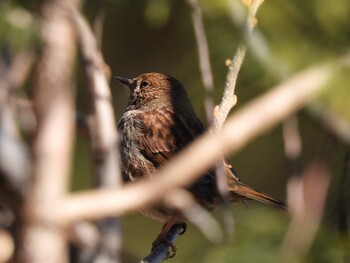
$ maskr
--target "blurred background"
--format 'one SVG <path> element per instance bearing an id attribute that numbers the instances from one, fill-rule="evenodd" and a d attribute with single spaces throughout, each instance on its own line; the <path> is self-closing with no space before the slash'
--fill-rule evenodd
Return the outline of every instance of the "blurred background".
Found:
<path id="1" fill-rule="evenodd" d="M 296 171 L 301 173 L 314 159 L 323 159 L 331 171 L 331 182 L 321 226 L 304 262 L 350 262 L 348 228 L 350 172 L 344 168 L 349 161 L 350 125 L 350 79 L 349 68 L 344 67 L 327 83 L 328 88 L 295 115 L 301 139 L 301 155 L 291 164 L 286 158 L 282 125 L 277 126 L 253 141 L 238 153 L 228 157 L 243 182 L 285 201 L 288 177 Z M 145 72 L 164 72 L 177 78 L 184 85 L 201 120 L 207 124 L 203 102 L 205 94 L 198 65 L 198 54 L 191 17 L 191 8 L 185 1 L 165 0 L 83 0 L 81 8 L 92 25 L 97 27 L 105 60 L 111 71 L 111 85 L 117 119 L 121 116 L 128 99 L 128 91 L 114 80 L 113 76 L 133 77 Z M 248 44 L 248 52 L 239 75 L 236 90 L 238 102 L 231 112 L 233 114 L 250 101 L 267 91 L 282 80 L 309 66 L 348 57 L 350 38 L 350 0 L 329 1 L 325 0 L 304 1 L 266 0 L 258 12 L 254 40 L 258 45 Z M 190 225 L 185 234 L 179 237 L 176 243 L 178 249 L 177 256 L 168 262 L 268 262 L 275 261 L 290 220 L 286 214 L 253 202 L 231 206 L 235 222 L 233 235 L 217 245 L 207 240 L 194 226 Z M 240 0 L 200 0 L 200 5 L 202 9 L 214 79 L 215 90 L 213 97 L 216 104 L 220 102 L 227 72 L 225 61 L 231 58 L 239 45 L 244 39 L 243 31 L 245 15 L 245 8 Z M 21 52 L 37 52 L 39 48 L 38 25 L 38 16 L 41 1 L 1 0 L 0 5 L 0 49 L 2 58 L 5 62 Z M 136 214 L 123 218 L 123 233 L 125 256 L 132 262 L 148 253 L 152 242 L 160 230 L 161 224 Z M 71 190 L 75 191 L 91 188 L 93 180 L 89 142 L 78 136 L 76 140 L 75 158 L 72 173 Z M 86 113 L 90 110 L 84 74 L 77 62 L 76 69 L 78 112 Z M 31 95 L 31 77 L 15 92 Z M 218 209 L 214 214 L 222 223 L 222 210 Z M 345 206 L 339 209 L 340 197 L 345 195 Z"/>

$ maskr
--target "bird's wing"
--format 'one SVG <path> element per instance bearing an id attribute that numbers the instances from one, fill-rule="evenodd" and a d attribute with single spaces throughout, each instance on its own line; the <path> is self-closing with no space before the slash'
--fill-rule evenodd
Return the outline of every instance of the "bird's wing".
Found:
<path id="1" fill-rule="evenodd" d="M 151 111 L 141 116 L 142 120 L 142 131 L 138 139 L 139 148 L 145 158 L 152 162 L 157 167 L 161 166 L 167 163 L 172 156 L 188 145 L 188 144 L 205 131 L 205 129 L 198 119 L 187 120 L 184 116 L 178 114 L 174 115 L 170 110 L 163 110 L 162 111 L 158 110 Z"/>
<path id="2" fill-rule="evenodd" d="M 186 114 L 177 114 L 175 115 L 171 112 L 164 112 L 157 111 L 153 112 L 148 112 L 148 114 L 142 114 L 143 131 L 139 134 L 144 134 L 138 138 L 139 149 L 146 159 L 152 162 L 157 167 L 161 166 L 167 163 L 171 157 L 188 145 L 188 144 L 206 131 L 199 119 L 195 118 L 188 119 Z M 216 188 L 216 183 L 215 170 L 211 169 L 201 177 L 192 185 L 189 188 L 200 203 L 208 208 L 214 207 L 217 200 L 214 200 L 217 195 Z"/>

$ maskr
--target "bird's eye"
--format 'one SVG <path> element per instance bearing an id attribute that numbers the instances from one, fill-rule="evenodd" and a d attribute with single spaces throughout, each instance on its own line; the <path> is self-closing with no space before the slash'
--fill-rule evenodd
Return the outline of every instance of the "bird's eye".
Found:
<path id="1" fill-rule="evenodd" d="M 150 83 L 148 83 L 150 82 L 145 80 L 141 82 L 141 87 L 144 88 L 148 86 L 149 86 Z"/>

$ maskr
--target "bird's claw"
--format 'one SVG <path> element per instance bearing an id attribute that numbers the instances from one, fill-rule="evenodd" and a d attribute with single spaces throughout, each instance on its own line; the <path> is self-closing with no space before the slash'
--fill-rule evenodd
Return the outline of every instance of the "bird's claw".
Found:
<path id="1" fill-rule="evenodd" d="M 171 247 L 171 251 L 168 252 L 167 258 L 173 258 L 176 254 L 177 249 L 176 245 L 171 242 L 163 235 L 159 235 L 156 240 L 152 243 L 152 247 L 151 251 L 154 251 L 158 245 L 162 244 L 160 243 L 165 243 L 167 245 Z"/>

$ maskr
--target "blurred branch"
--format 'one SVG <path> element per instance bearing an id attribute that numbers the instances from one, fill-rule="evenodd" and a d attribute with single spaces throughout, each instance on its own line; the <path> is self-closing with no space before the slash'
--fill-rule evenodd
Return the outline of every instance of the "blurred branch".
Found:
<path id="1" fill-rule="evenodd" d="M 288 206 L 292 216 L 292 221 L 283 243 L 281 250 L 281 259 L 291 262 L 303 262 L 303 259 L 310 248 L 321 220 L 330 180 L 330 172 L 328 168 L 320 162 L 314 162 L 304 173 L 301 179 L 295 177 L 288 181 Z"/>
<path id="2" fill-rule="evenodd" d="M 105 63 L 95 36 L 87 22 L 79 11 L 72 6 L 71 13 L 78 35 L 83 65 L 87 75 L 89 88 L 93 106 L 93 110 L 89 128 L 92 145 L 97 182 L 97 186 L 105 188 L 116 188 L 121 182 L 121 177 L 119 165 L 119 158 L 118 137 L 109 84 L 109 71 L 108 67 Z M 119 220 L 116 218 L 105 218 L 97 224 L 101 232 L 101 244 L 99 247 L 101 251 L 96 252 L 95 259 L 102 258 L 107 262 L 113 262 L 120 261 L 119 255 L 121 250 L 121 233 Z M 98 26 L 102 29 L 102 23 Z"/>
<path id="3" fill-rule="evenodd" d="M 191 6 L 192 10 L 192 19 L 197 47 L 199 59 L 199 66 L 201 74 L 201 78 L 206 92 L 205 101 L 205 106 L 206 114 L 208 122 L 210 122 L 212 118 L 213 108 L 214 108 L 214 104 L 212 96 L 214 90 L 213 77 L 210 60 L 208 44 L 205 32 L 202 14 L 202 12 L 198 2 L 198 0 L 185 0 Z"/>
<path id="4" fill-rule="evenodd" d="M 96 40 L 98 47 L 101 47 L 102 40 L 103 34 L 104 25 L 105 15 L 105 10 L 102 5 L 101 1 L 100 0 L 96 1 L 96 3 L 98 5 L 97 9 L 96 14 L 93 21 L 93 30 Z"/>
<path id="5" fill-rule="evenodd" d="M 338 211 L 338 225 L 339 233 L 343 235 L 349 235 L 350 233 L 350 225 L 349 227 L 350 221 L 349 222 L 350 214 L 350 210 L 349 206 L 350 202 L 350 152 L 348 152 L 345 158 L 344 163 L 344 169 L 341 177 L 339 186 L 338 187 L 339 190 L 338 203 L 339 204 L 337 209 Z"/>
<path id="6" fill-rule="evenodd" d="M 325 107 L 323 107 L 320 103 L 314 102 L 313 102 L 308 108 L 313 116 L 315 116 L 319 120 L 326 130 L 349 145 L 350 145 L 350 126 L 349 122 L 343 119 L 333 112 Z"/>
<path id="7" fill-rule="evenodd" d="M 296 114 L 288 117 L 282 122 L 282 126 L 284 146 L 285 154 L 288 164 L 289 172 L 290 172 L 289 176 L 291 177 L 295 176 L 299 176 L 300 170 L 299 163 L 299 159 L 301 154 L 302 148 L 302 144 L 300 135 L 298 127 L 298 120 Z"/>
<path id="8" fill-rule="evenodd" d="M 11 68 L 9 72 L 9 83 L 12 88 L 16 88 L 22 86 L 24 82 L 27 78 L 35 59 L 35 54 L 31 51 L 26 50 L 28 51 L 23 51 L 14 57 Z"/>
<path id="9" fill-rule="evenodd" d="M 172 160 L 169 164 L 158 171 L 152 181 L 135 183 L 124 187 L 118 191 L 110 190 L 87 191 L 83 193 L 73 194 L 57 205 L 57 214 L 53 215 L 53 220 L 59 218 L 61 222 L 75 221 L 81 219 L 95 219 L 111 215 L 121 215 L 131 211 L 140 209 L 168 194 L 176 187 L 182 187 L 190 184 L 204 172 L 211 167 L 218 158 L 224 154 L 237 152 L 252 139 L 261 134 L 286 117 L 303 106 L 315 93 L 319 91 L 335 70 L 333 64 L 311 67 L 305 70 L 277 86 L 267 93 L 251 102 L 227 120 L 221 131 L 206 134 L 198 139 L 190 146 Z"/>
<path id="10" fill-rule="evenodd" d="M 77 254 L 75 259 L 70 259 L 74 262 L 78 262 L 85 263 L 94 261 L 93 259 L 97 256 L 96 252 L 101 241 L 101 236 L 99 230 L 95 224 L 84 221 L 79 222 L 75 223 L 69 227 L 69 238 L 72 243 L 77 246 Z"/>
<path id="11" fill-rule="evenodd" d="M 0 190 L 0 200 L 3 201 L 9 205 L 18 213 L 24 197 L 26 188 L 28 185 L 29 176 L 28 171 L 30 168 L 30 158 L 28 148 L 22 141 L 19 134 L 15 118 L 16 117 L 10 102 L 9 88 L 7 80 L 8 80 L 8 75 L 1 68 L 0 64 L 0 75 L 5 74 L 5 76 L 0 77 Z"/>
<path id="12" fill-rule="evenodd" d="M 10 262 L 10 260 L 12 257 L 14 250 L 14 242 L 11 236 L 8 232 L 3 229 L 0 228 L 0 248 L 1 246 L 0 253 L 0 262 Z"/>
<path id="13" fill-rule="evenodd" d="M 58 1 L 52 0 L 43 2 L 42 8 L 41 27 L 42 51 L 37 70 L 34 94 L 35 108 L 38 119 L 38 125 L 36 137 L 33 146 L 34 165 L 33 170 L 34 179 L 24 209 L 25 220 L 22 233 L 20 261 L 31 262 L 42 262 L 63 263 L 67 261 L 66 238 L 63 230 L 59 227 L 50 225 L 47 221 L 48 215 L 52 210 L 52 204 L 57 203 L 63 197 L 67 190 L 68 178 L 70 170 L 74 132 L 74 99 L 72 87 L 72 72 L 75 56 L 75 35 L 71 22 L 68 18 L 66 6 L 69 1 Z M 42 248 L 45 243 L 45 249 Z"/>
<path id="14" fill-rule="evenodd" d="M 35 133 L 37 126 L 37 122 L 34 110 L 33 102 L 24 96 L 11 96 L 10 99 L 10 103 L 15 112 L 18 124 L 20 130 L 23 130 L 24 135 L 27 136 L 31 136 Z"/>
<path id="15" fill-rule="evenodd" d="M 170 194 L 166 195 L 164 200 L 166 207 L 173 208 L 181 213 L 187 220 L 195 225 L 207 238 L 209 240 L 216 243 L 222 240 L 222 231 L 219 224 L 213 216 L 208 211 L 198 204 L 191 194 L 187 190 L 179 189 L 174 191 L 170 192 Z"/>

